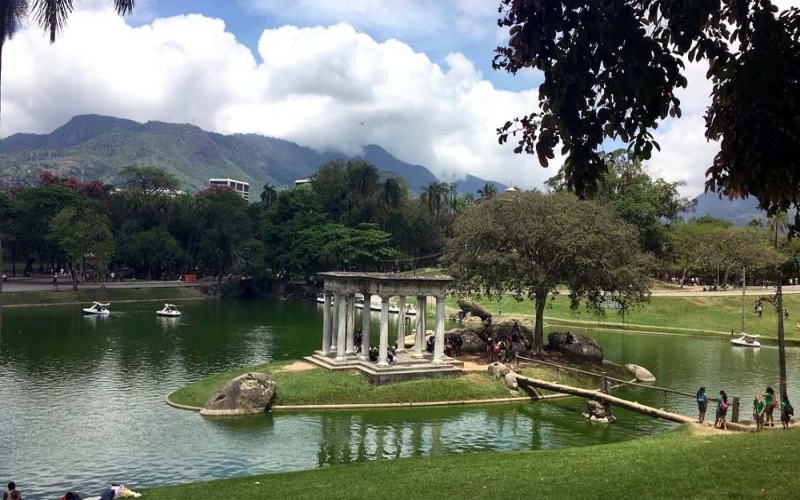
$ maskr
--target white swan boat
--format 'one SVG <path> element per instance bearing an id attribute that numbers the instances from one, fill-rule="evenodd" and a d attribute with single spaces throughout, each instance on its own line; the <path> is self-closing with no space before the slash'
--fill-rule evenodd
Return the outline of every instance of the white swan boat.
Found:
<path id="1" fill-rule="evenodd" d="M 94 302 L 91 306 L 87 308 L 83 308 L 83 312 L 86 314 L 105 315 L 109 314 L 110 310 L 108 308 L 110 305 L 110 303 L 106 303 Z"/>
<path id="2" fill-rule="evenodd" d="M 757 339 L 758 335 L 750 335 L 742 333 L 740 338 L 731 340 L 731 343 L 736 346 L 758 348 L 761 346 L 759 341 L 755 339 Z"/>
<path id="3" fill-rule="evenodd" d="M 166 317 L 178 317 L 182 315 L 175 305 L 165 303 L 163 309 L 156 311 L 156 315 Z"/>
<path id="4" fill-rule="evenodd" d="M 326 303 L 325 302 L 325 298 L 324 293 L 317 293 L 316 298 L 316 302 L 322 304 Z"/>
<path id="5" fill-rule="evenodd" d="M 382 301 L 380 297 L 376 295 L 371 296 L 370 310 L 372 311 L 381 312 Z M 417 314 L 416 310 L 412 304 L 406 304 L 406 315 L 415 315 Z M 365 305 L 363 298 L 356 298 L 355 307 L 359 309 L 364 309 Z M 390 303 L 389 308 L 389 313 L 399 314 L 400 310 L 398 306 Z"/>

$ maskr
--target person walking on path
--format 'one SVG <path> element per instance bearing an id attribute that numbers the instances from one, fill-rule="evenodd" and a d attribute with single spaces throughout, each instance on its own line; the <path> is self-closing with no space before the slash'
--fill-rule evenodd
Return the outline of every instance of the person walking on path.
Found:
<path id="1" fill-rule="evenodd" d="M 758 318 L 761 318 L 762 316 L 763 309 L 761 303 L 759 302 L 757 310 L 758 316 Z"/>
<path id="2" fill-rule="evenodd" d="M 705 387 L 703 386 L 698 389 L 697 395 L 697 400 L 699 415 L 698 419 L 698 423 L 702 424 L 704 421 L 707 409 L 708 402 L 708 398 Z"/>
<path id="3" fill-rule="evenodd" d="M 721 390 L 719 394 L 721 395 L 717 398 L 716 397 L 717 405 L 716 415 L 714 427 L 728 431 L 727 425 L 726 418 L 728 407 L 727 395 L 725 391 Z"/>
<path id="4" fill-rule="evenodd" d="M 772 388 L 768 386 L 764 395 L 764 403 L 766 407 L 765 412 L 765 425 L 772 427 L 774 426 L 773 412 L 774 408 L 778 406 L 778 402 L 775 396 L 774 392 Z"/>
<path id="5" fill-rule="evenodd" d="M 58 278 L 57 274 L 54 274 L 52 282 L 54 292 L 59 290 L 58 282 Z"/>
<path id="6" fill-rule="evenodd" d="M 753 404 L 753 413 L 752 417 L 756 425 L 756 432 L 763 430 L 764 415 L 765 409 L 765 404 L 759 395 L 756 395 Z"/>
<path id="7" fill-rule="evenodd" d="M 787 396 L 783 396 L 783 398 L 780 404 L 781 414 L 781 420 L 782 426 L 784 430 L 788 429 L 791 416 L 793 416 L 793 408 L 790 403 Z"/>

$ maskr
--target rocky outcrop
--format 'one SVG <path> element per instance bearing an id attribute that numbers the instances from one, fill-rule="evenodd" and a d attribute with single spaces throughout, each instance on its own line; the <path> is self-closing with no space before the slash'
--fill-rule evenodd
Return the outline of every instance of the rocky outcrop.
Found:
<path id="1" fill-rule="evenodd" d="M 484 320 L 492 317 L 492 314 L 483 306 L 470 299 L 461 297 L 458 302 L 458 305 L 465 317 L 470 316 L 476 316 Z"/>
<path id="2" fill-rule="evenodd" d="M 626 364 L 625 369 L 635 377 L 637 381 L 646 382 L 654 382 L 657 380 L 652 373 L 648 370 L 638 365 L 634 364 Z"/>
<path id="3" fill-rule="evenodd" d="M 503 379 L 511 370 L 504 364 L 498 362 L 494 362 L 489 364 L 487 368 L 489 375 L 497 379 Z"/>
<path id="4" fill-rule="evenodd" d="M 582 413 L 583 417 L 592 421 L 602 423 L 614 423 L 616 420 L 611 411 L 610 406 L 593 400 L 588 400 L 586 407 L 586 411 Z"/>
<path id="5" fill-rule="evenodd" d="M 580 334 L 569 332 L 553 332 L 548 335 L 548 348 L 552 351 L 561 353 L 565 356 L 579 361 L 601 363 L 603 360 L 603 351 L 601 346 L 592 339 Z"/>
<path id="6" fill-rule="evenodd" d="M 276 390 L 276 382 L 263 373 L 248 373 L 234 379 L 208 399 L 199 414 L 208 416 L 229 415 L 244 415 L 264 412 L 270 409 L 274 401 Z"/>

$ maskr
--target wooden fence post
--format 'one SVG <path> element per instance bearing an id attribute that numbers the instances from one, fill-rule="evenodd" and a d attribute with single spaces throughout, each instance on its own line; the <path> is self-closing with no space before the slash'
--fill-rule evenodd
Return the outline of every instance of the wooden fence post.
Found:
<path id="1" fill-rule="evenodd" d="M 733 397 L 733 398 L 731 422 L 735 423 L 739 422 L 740 400 L 738 396 Z"/>

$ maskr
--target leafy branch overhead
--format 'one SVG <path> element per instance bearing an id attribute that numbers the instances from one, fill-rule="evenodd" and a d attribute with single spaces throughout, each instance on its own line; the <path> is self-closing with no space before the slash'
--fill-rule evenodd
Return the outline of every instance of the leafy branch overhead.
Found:
<path id="1" fill-rule="evenodd" d="M 706 139 L 720 142 L 720 150 L 707 170 L 706 189 L 730 196 L 755 196 L 762 208 L 773 214 L 797 204 L 800 182 L 800 9 L 794 6 L 780 13 L 770 0 L 588 0 L 577 2 L 565 0 L 501 0 L 499 26 L 509 28 L 509 42 L 497 48 L 492 67 L 514 74 L 529 67 L 542 71 L 545 79 L 539 87 L 539 110 L 509 121 L 496 130 L 502 145 L 512 136 L 518 141 L 514 152 L 536 154 L 541 165 L 547 167 L 558 146 L 565 159 L 565 177 L 569 188 L 581 196 L 593 195 L 608 167 L 607 160 L 599 151 L 605 139 L 622 140 L 634 157 L 648 159 L 659 146 L 652 133 L 667 117 L 681 118 L 682 110 L 676 91 L 687 86 L 685 61 L 708 61 L 707 77 L 713 82 L 712 101 L 706 114 Z"/>

